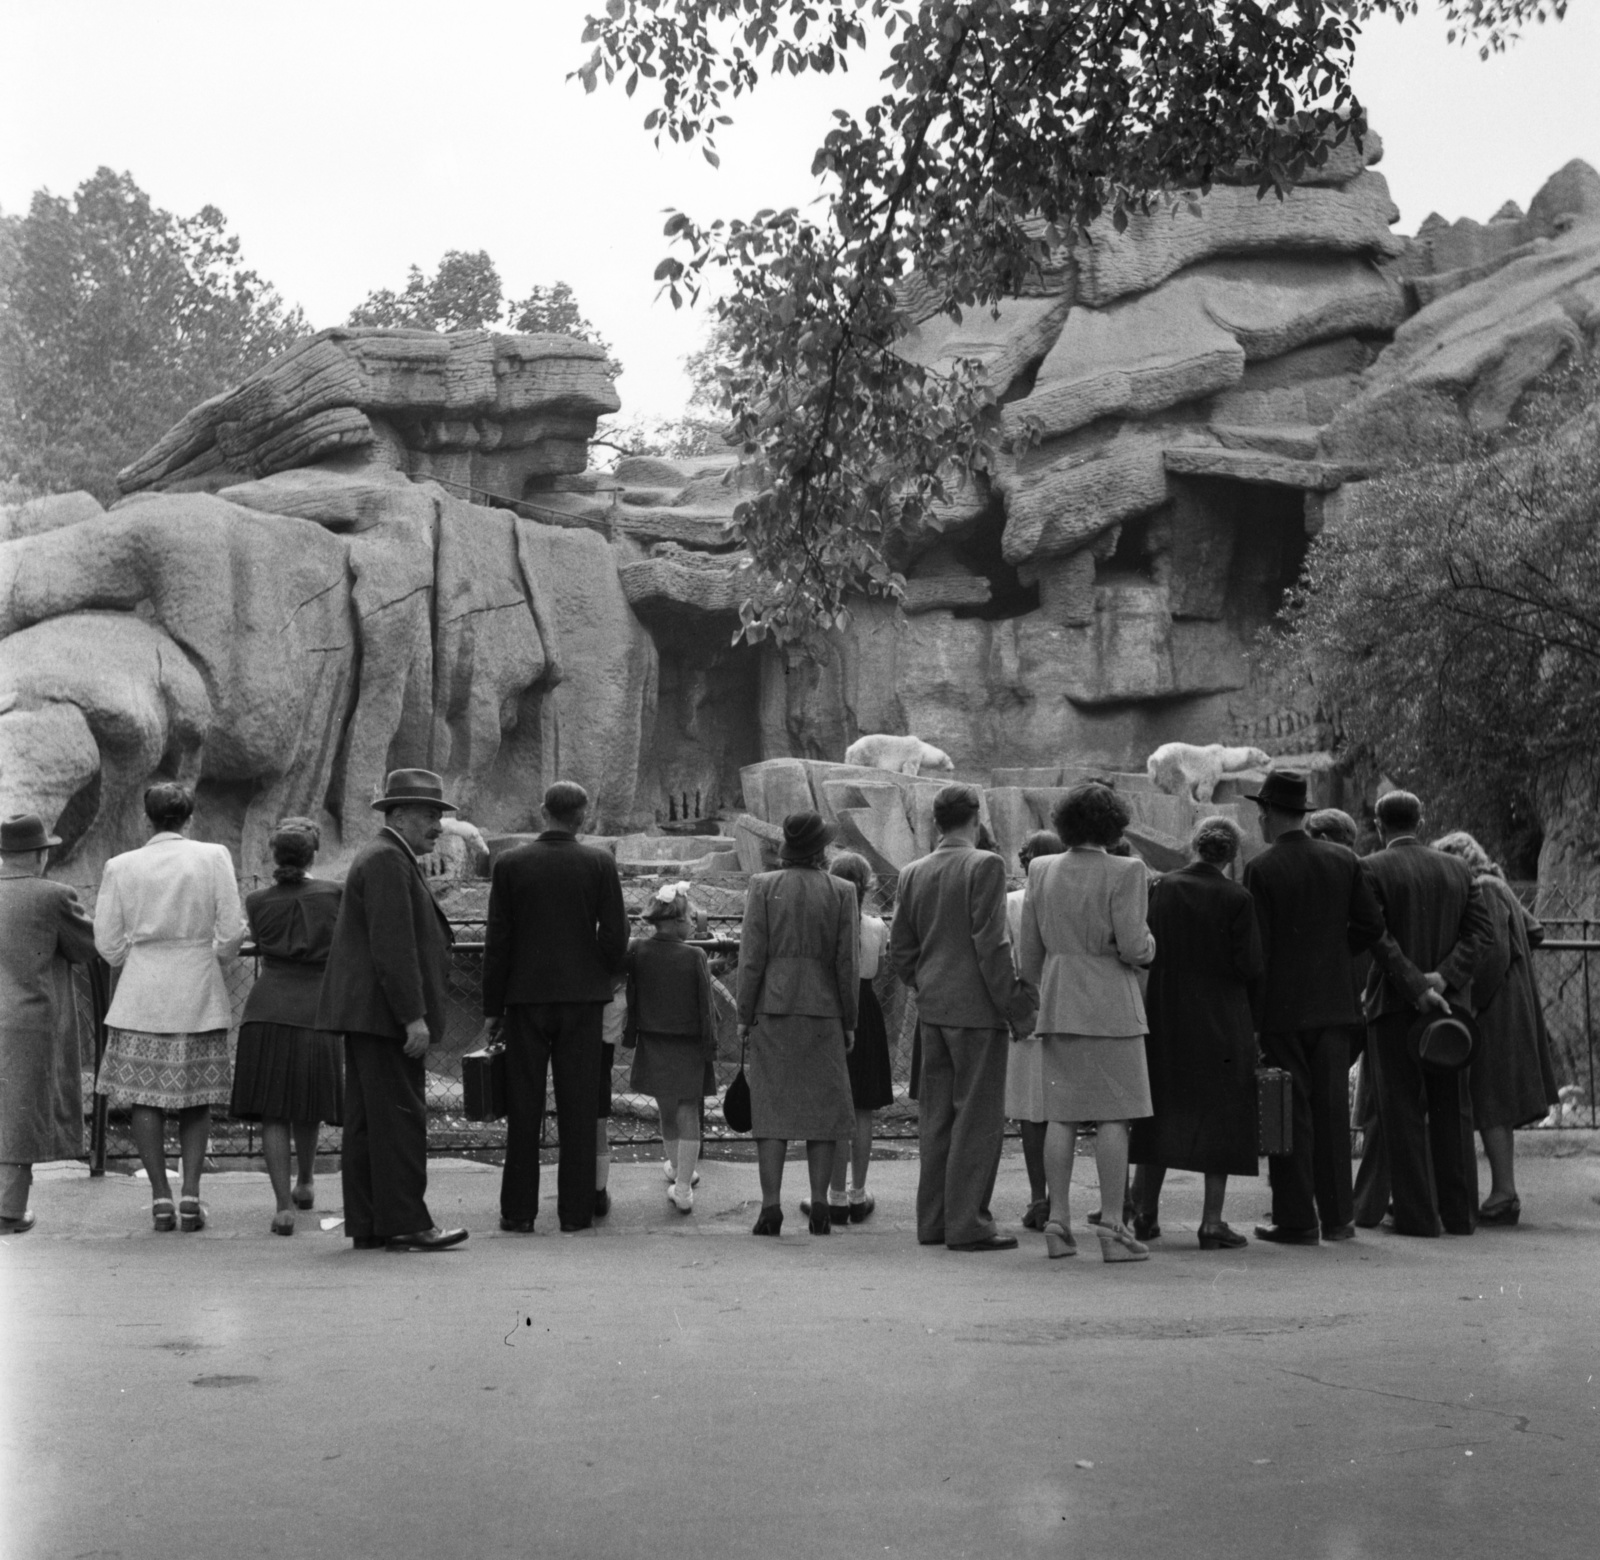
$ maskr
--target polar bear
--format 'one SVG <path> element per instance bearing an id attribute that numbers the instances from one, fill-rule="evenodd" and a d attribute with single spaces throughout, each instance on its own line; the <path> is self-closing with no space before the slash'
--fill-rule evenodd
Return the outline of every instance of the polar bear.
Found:
<path id="1" fill-rule="evenodd" d="M 1147 760 L 1147 773 L 1157 788 L 1169 794 L 1186 796 L 1199 803 L 1211 803 L 1216 785 L 1224 775 L 1250 769 L 1266 769 L 1270 764 L 1269 755 L 1255 747 L 1229 747 L 1218 744 L 1202 746 L 1180 742 L 1168 742 L 1157 748 Z"/>
<path id="2" fill-rule="evenodd" d="M 924 766 L 933 769 L 953 770 L 955 766 L 947 754 L 913 735 L 869 734 L 861 737 L 848 747 L 844 761 L 849 764 L 875 768 L 916 777 Z"/>

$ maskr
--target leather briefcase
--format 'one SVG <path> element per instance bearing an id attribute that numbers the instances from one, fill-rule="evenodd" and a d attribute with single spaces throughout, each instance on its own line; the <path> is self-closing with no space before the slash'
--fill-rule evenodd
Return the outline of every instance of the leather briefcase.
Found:
<path id="1" fill-rule="evenodd" d="M 1258 1068 L 1256 1075 L 1258 1099 L 1258 1148 L 1261 1155 L 1278 1156 L 1289 1154 L 1293 1147 L 1292 1118 L 1292 1078 L 1288 1071 L 1280 1068 Z"/>
<path id="2" fill-rule="evenodd" d="M 462 1057 L 462 1075 L 465 1118 L 474 1121 L 492 1121 L 506 1117 L 506 1071 L 505 1048 L 500 1044 L 493 1044 L 482 1049 L 467 1053 Z"/>

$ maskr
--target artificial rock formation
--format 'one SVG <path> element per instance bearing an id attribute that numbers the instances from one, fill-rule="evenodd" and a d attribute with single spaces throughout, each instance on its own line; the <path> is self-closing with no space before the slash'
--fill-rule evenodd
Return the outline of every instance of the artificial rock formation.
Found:
<path id="1" fill-rule="evenodd" d="M 737 641 L 748 574 L 735 513 L 761 476 L 735 453 L 680 461 L 638 456 L 605 473 L 586 468 L 595 419 L 618 406 L 600 349 L 561 337 L 348 329 L 323 332 L 191 413 L 118 478 L 127 496 L 108 512 L 80 493 L 0 511 L 0 808 L 54 815 L 80 879 L 141 835 L 137 792 L 155 774 L 198 781 L 201 832 L 237 846 L 244 871 L 259 871 L 269 824 L 288 810 L 320 816 L 335 856 L 372 832 L 371 788 L 399 764 L 437 768 L 471 820 L 494 839 L 534 827 L 539 793 L 556 774 L 582 781 L 630 868 L 720 872 L 767 861 L 784 812 L 817 806 L 887 874 L 930 843 L 932 781 L 833 764 L 862 731 L 920 732 L 984 788 L 986 813 L 1008 856 L 1074 775 L 1109 774 L 1128 795 L 1146 854 L 1167 863 L 1196 813 L 1144 781 L 1143 759 L 1164 740 L 1249 744 L 1314 767 L 1322 800 L 1339 799 L 1330 714 L 1283 698 L 1249 652 L 1300 572 L 1309 538 L 1340 519 L 1348 483 L 1505 422 L 1536 375 L 1600 330 L 1600 177 L 1581 163 L 1560 170 L 1529 206 L 1398 236 L 1373 137 L 1364 151 L 1347 143 L 1289 197 L 1258 200 L 1249 172 L 1113 228 L 1109 222 L 993 313 L 934 318 L 916 278 L 904 290 L 915 325 L 903 349 L 919 362 L 975 361 L 1001 404 L 1004 442 L 993 470 L 896 545 L 905 601 L 862 601 L 816 659 Z"/>

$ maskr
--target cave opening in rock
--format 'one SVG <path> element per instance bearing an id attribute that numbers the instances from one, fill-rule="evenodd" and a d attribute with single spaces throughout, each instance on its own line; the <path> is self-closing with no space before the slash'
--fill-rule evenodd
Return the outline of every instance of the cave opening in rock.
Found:
<path id="1" fill-rule="evenodd" d="M 1227 606 L 1230 617 L 1264 626 L 1278 620 L 1286 594 L 1300 582 L 1309 549 L 1305 525 L 1305 494 L 1301 489 L 1265 484 L 1226 482 L 1227 504 L 1236 531 Z"/>
<path id="2" fill-rule="evenodd" d="M 1151 533 L 1152 516 L 1131 517 L 1118 527 L 1115 545 L 1109 555 L 1095 560 L 1095 581 L 1096 585 L 1148 582 L 1155 578 Z"/>
<path id="3" fill-rule="evenodd" d="M 761 760 L 760 655 L 758 648 L 743 642 L 731 645 L 732 625 L 707 633 L 705 624 L 664 617 L 653 620 L 659 658 L 657 705 L 652 737 L 642 752 L 638 805 L 663 825 L 691 823 L 737 807 L 741 794 L 740 767 Z"/>
<path id="4" fill-rule="evenodd" d="M 1017 567 L 1005 560 L 1003 545 L 1006 516 L 1000 495 L 994 494 L 980 517 L 953 540 L 952 551 L 967 570 L 988 580 L 990 587 L 990 600 L 982 605 L 956 607 L 951 614 L 957 618 L 995 620 L 1015 618 L 1037 610 L 1041 604 L 1038 582 L 1024 584 L 1019 577 Z"/>

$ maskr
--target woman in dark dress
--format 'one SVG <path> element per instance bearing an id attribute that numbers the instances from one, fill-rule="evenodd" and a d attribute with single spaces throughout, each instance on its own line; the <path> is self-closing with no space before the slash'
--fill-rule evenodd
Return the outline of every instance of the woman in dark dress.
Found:
<path id="1" fill-rule="evenodd" d="M 273 885 L 250 894 L 245 904 L 250 931 L 261 958 L 259 974 L 247 1000 L 239 1032 L 230 1111 L 235 1118 L 262 1122 L 263 1151 L 277 1206 L 271 1231 L 285 1236 L 294 1234 L 296 1209 L 310 1209 L 314 1202 L 314 1167 L 319 1123 L 342 1125 L 343 1076 L 340 1037 L 314 1028 L 318 997 L 342 893 L 340 885 L 306 876 L 320 842 L 320 831 L 312 819 L 290 818 L 281 821 L 270 842 L 276 864 Z M 290 1132 L 298 1161 L 298 1182 L 290 1188 Z"/>
<path id="2" fill-rule="evenodd" d="M 1530 952 L 1544 940 L 1543 925 L 1520 904 L 1489 855 L 1470 833 L 1456 832 L 1434 841 L 1433 848 L 1460 858 L 1472 868 L 1493 922 L 1493 937 L 1480 953 L 1471 988 L 1482 1043 L 1468 1074 L 1474 1121 L 1481 1137 L 1491 1174 L 1491 1190 L 1479 1208 L 1479 1224 L 1516 1225 L 1521 1207 L 1514 1169 L 1514 1128 L 1539 1122 L 1560 1099 L 1543 1010 Z"/>
<path id="3" fill-rule="evenodd" d="M 1153 1116 L 1134 1123 L 1129 1158 L 1139 1169 L 1134 1183 L 1135 1233 L 1141 1240 L 1159 1236 L 1158 1203 L 1166 1169 L 1202 1171 L 1206 1187 L 1198 1241 L 1202 1250 L 1239 1248 L 1248 1244 L 1221 1219 L 1228 1175 L 1258 1175 L 1257 1048 L 1252 1014 L 1264 975 L 1264 962 L 1251 895 L 1223 874 L 1241 844 L 1239 829 L 1229 820 L 1216 816 L 1202 821 L 1190 842 L 1195 862 L 1160 879 L 1151 894 L 1148 921 L 1157 948 L 1146 995 L 1149 1030 L 1146 1041 Z"/>

